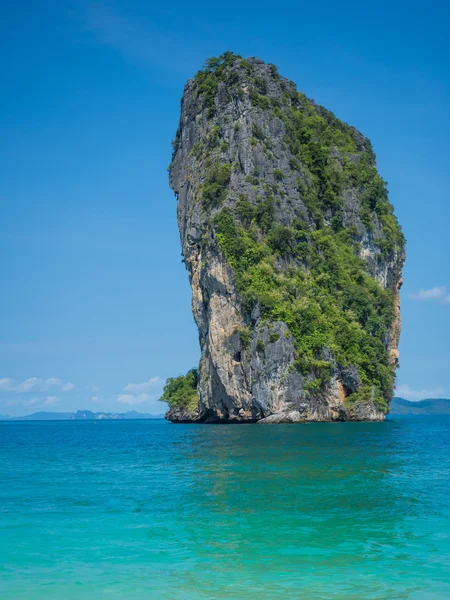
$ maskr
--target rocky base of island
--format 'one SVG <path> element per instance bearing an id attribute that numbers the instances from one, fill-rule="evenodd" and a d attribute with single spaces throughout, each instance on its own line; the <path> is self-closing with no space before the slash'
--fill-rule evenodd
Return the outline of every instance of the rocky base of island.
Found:
<path id="1" fill-rule="evenodd" d="M 385 413 L 377 408 L 373 403 L 363 403 L 350 406 L 341 406 L 337 408 L 324 407 L 323 411 L 309 411 L 307 406 L 300 407 L 300 410 L 295 409 L 270 414 L 257 418 L 240 410 L 241 414 L 220 414 L 215 411 L 173 407 L 166 413 L 165 418 L 173 423 L 224 424 L 254 423 L 261 424 L 289 424 L 319 422 L 379 422 L 385 420 Z"/>

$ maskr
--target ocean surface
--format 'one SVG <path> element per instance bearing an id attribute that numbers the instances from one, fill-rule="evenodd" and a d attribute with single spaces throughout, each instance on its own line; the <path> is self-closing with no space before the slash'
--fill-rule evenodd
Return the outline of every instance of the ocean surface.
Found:
<path id="1" fill-rule="evenodd" d="M 450 599 L 450 415 L 444 416 L 394 417 L 383 423 L 359 423 L 291 425 L 172 425 L 164 421 L 34 422 L 0 422 L 0 599 L 48 599 L 239 599 Z"/>

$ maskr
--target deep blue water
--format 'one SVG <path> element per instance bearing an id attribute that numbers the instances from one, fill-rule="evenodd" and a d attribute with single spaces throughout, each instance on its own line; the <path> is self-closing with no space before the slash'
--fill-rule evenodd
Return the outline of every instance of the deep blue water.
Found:
<path id="1" fill-rule="evenodd" d="M 323 599 L 450 599 L 450 416 L 431 417 L 392 418 L 384 423 L 360 423 L 254 426 L 171 425 L 163 421 L 71 422 L 0 422 L 0 599 L 168 599 Z"/>

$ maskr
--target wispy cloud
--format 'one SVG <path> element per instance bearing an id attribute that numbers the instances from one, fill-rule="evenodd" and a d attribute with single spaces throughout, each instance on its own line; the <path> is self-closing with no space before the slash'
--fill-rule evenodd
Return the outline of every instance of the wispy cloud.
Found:
<path id="1" fill-rule="evenodd" d="M 45 384 L 49 385 L 50 386 L 59 386 L 63 383 L 61 379 L 53 377 L 54 378 L 49 378 L 45 380 Z"/>
<path id="2" fill-rule="evenodd" d="M 47 406 L 54 406 L 60 404 L 60 399 L 56 396 L 49 395 L 45 397 L 35 396 L 28 400 L 22 402 L 23 405 L 28 406 L 34 406 L 38 405 Z"/>
<path id="3" fill-rule="evenodd" d="M 44 386 L 44 382 L 36 377 L 32 377 L 27 379 L 24 381 L 13 386 L 12 391 L 19 393 L 25 393 L 34 390 L 40 389 Z"/>
<path id="4" fill-rule="evenodd" d="M 0 378 L 0 392 L 7 392 L 12 391 L 12 388 L 14 384 L 13 380 L 10 378 Z"/>
<path id="5" fill-rule="evenodd" d="M 129 394 L 119 394 L 117 397 L 117 401 L 123 404 L 126 404 L 131 406 L 138 405 L 148 402 L 150 398 L 149 394 L 143 393 L 135 395 Z"/>
<path id="6" fill-rule="evenodd" d="M 55 396 L 47 396 L 44 403 L 45 405 L 52 406 L 59 404 L 59 398 Z"/>
<path id="7" fill-rule="evenodd" d="M 135 392 L 148 392 L 161 387 L 163 380 L 159 377 L 153 377 L 146 381 L 141 383 L 129 383 L 124 387 L 124 391 Z"/>
<path id="8" fill-rule="evenodd" d="M 68 392 L 72 391 L 75 387 L 75 385 L 69 382 L 65 384 L 60 388 L 62 392 Z"/>
<path id="9" fill-rule="evenodd" d="M 123 392 L 117 396 L 117 400 L 119 403 L 131 405 L 139 405 L 157 400 L 161 394 L 164 381 L 159 377 L 154 377 L 140 383 L 129 383 L 123 388 Z"/>
<path id="10" fill-rule="evenodd" d="M 103 385 L 90 385 L 86 386 L 93 394 L 97 394 L 103 387 Z"/>
<path id="11" fill-rule="evenodd" d="M 16 382 L 13 378 L 6 377 L 8 378 L 0 378 L 0 393 L 8 392 L 9 393 L 26 394 L 32 392 L 45 392 L 56 388 L 63 392 L 71 392 L 75 387 L 75 385 L 69 382 L 64 382 L 59 378 L 53 377 L 45 379 L 34 377 L 28 378 L 20 382 Z"/>
<path id="12" fill-rule="evenodd" d="M 396 396 L 404 398 L 411 401 L 418 401 L 424 399 L 442 397 L 444 394 L 444 389 L 441 387 L 418 389 L 413 389 L 407 384 L 403 384 L 396 387 Z"/>
<path id="13" fill-rule="evenodd" d="M 447 286 L 434 286 L 436 287 L 420 289 L 418 292 L 409 294 L 409 298 L 416 300 L 423 301 L 433 300 L 440 301 L 446 303 L 450 303 L 450 294 L 448 293 Z"/>

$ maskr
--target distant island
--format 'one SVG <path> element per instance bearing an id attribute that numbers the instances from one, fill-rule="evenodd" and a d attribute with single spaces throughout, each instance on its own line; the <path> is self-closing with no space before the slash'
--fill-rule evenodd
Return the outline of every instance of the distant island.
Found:
<path id="1" fill-rule="evenodd" d="M 390 405 L 390 415 L 400 415 L 413 414 L 418 415 L 437 414 L 450 414 L 450 399 L 426 399 L 419 401 L 409 401 L 402 398 L 393 398 Z"/>
<path id="2" fill-rule="evenodd" d="M 149 419 L 160 419 L 164 418 L 164 414 L 158 414 L 140 413 L 136 411 L 128 411 L 124 413 L 98 412 L 93 412 L 89 410 L 80 410 L 76 412 L 50 412 L 42 411 L 27 415 L 14 417 L 7 415 L 0 415 L 0 421 L 45 421 L 92 420 L 126 420 Z M 426 399 L 419 401 L 411 401 L 401 398 L 396 397 L 391 400 L 390 409 L 390 415 L 431 415 L 450 414 L 450 399 Z"/>
<path id="3" fill-rule="evenodd" d="M 164 414 L 159 414 L 155 415 L 147 413 L 141 413 L 134 411 L 128 411 L 124 413 L 94 412 L 87 410 L 80 410 L 74 413 L 70 412 L 63 413 L 57 412 L 51 412 L 41 411 L 29 415 L 14 417 L 6 415 L 0 415 L 0 421 L 42 421 L 59 420 L 63 421 L 70 420 L 120 420 L 155 419 L 164 418 Z"/>

